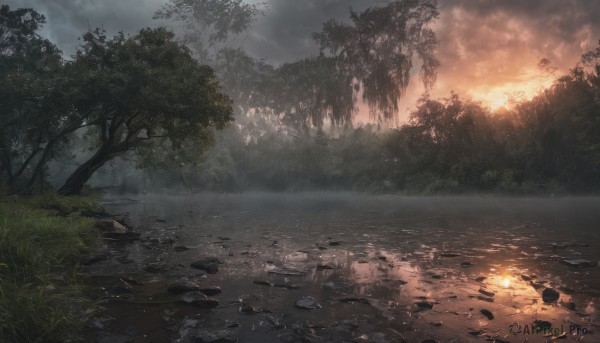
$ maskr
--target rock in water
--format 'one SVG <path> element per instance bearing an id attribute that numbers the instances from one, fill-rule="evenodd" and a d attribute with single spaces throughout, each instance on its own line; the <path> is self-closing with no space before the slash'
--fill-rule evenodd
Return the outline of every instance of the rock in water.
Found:
<path id="1" fill-rule="evenodd" d="M 306 274 L 306 272 L 301 270 L 298 270 L 284 267 L 282 268 L 275 268 L 268 271 L 268 273 L 285 275 L 296 276 L 301 276 Z"/>
<path id="2" fill-rule="evenodd" d="M 568 260 L 564 259 L 566 260 L 561 260 L 560 262 L 568 266 L 573 267 L 594 267 L 598 266 L 598 262 L 596 261 L 591 261 L 583 259 L 576 259 Z"/>
<path id="3" fill-rule="evenodd" d="M 95 227 L 104 232 L 121 233 L 125 233 L 129 230 L 126 227 L 115 220 L 109 219 L 102 219 L 104 220 L 99 220 L 95 223 Z"/>
<path id="4" fill-rule="evenodd" d="M 220 304 L 217 299 L 207 297 L 200 292 L 193 291 L 195 292 L 190 292 L 183 294 L 180 298 L 182 302 L 189 304 L 194 305 L 201 308 L 212 308 L 216 307 Z"/>
<path id="5" fill-rule="evenodd" d="M 201 288 L 200 291 L 201 292 L 206 295 L 209 296 L 213 296 L 222 293 L 222 291 L 220 287 L 216 286 L 209 286 L 207 287 Z"/>
<path id="6" fill-rule="evenodd" d="M 195 283 L 187 281 L 176 281 L 168 285 L 168 291 L 172 293 L 176 293 L 176 294 L 200 290 L 200 287 Z"/>
<path id="7" fill-rule="evenodd" d="M 542 298 L 545 303 L 553 303 L 557 301 L 560 297 L 560 293 L 554 289 L 552 288 L 546 288 L 542 293 Z"/>
<path id="8" fill-rule="evenodd" d="M 304 297 L 297 301 L 296 300 L 295 306 L 304 309 L 311 310 L 320 309 L 321 305 L 317 302 L 317 300 L 312 297 Z"/>
<path id="9" fill-rule="evenodd" d="M 494 318 L 494 316 L 491 311 L 490 311 L 486 309 L 481 309 L 480 311 L 482 314 L 488 318 L 488 320 L 493 320 Z"/>
<path id="10" fill-rule="evenodd" d="M 219 264 L 220 264 L 224 263 L 219 259 L 215 257 L 206 257 L 195 261 L 191 263 L 191 267 L 203 270 L 211 274 L 217 273 L 219 270 Z"/>

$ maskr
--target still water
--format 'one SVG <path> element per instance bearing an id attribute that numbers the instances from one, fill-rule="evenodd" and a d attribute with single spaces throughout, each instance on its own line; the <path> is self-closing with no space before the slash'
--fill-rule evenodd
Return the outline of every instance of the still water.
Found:
<path id="1" fill-rule="evenodd" d="M 104 207 L 113 214 L 126 214 L 125 221 L 141 234 L 141 240 L 126 244 L 102 242 L 98 249 L 109 259 L 91 266 L 90 292 L 102 299 L 106 312 L 96 320 L 89 339 L 101 342 L 197 342 L 212 341 L 267 342 L 434 342 L 528 342 L 573 341 L 599 342 L 600 260 L 600 198 L 557 198 L 427 197 L 375 196 L 341 193 L 272 194 L 250 194 L 142 195 L 106 198 Z M 211 310 L 180 302 L 181 296 L 167 292 L 168 285 L 176 281 L 192 281 L 201 287 L 218 286 L 223 292 L 213 296 L 220 304 Z M 216 257 L 222 262 L 217 273 L 207 273 L 191 267 L 192 262 L 205 257 Z M 118 291 L 124 282 L 127 288 L 123 293 Z"/>

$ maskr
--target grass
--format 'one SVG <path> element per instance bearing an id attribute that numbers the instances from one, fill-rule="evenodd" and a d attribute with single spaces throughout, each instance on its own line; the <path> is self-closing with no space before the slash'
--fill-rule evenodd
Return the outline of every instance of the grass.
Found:
<path id="1" fill-rule="evenodd" d="M 98 210 L 93 198 L 67 197 L 48 194 L 40 196 L 23 198 L 4 197 L 0 199 L 0 342 L 61 342 L 78 341 L 81 330 L 93 312 L 94 306 L 83 294 L 80 285 L 79 261 L 90 251 L 90 247 L 96 236 L 91 219 L 66 213 L 90 210 Z"/>

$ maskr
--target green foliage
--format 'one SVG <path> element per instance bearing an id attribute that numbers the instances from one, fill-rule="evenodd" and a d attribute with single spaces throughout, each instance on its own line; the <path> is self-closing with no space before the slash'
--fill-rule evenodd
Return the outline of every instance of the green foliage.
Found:
<path id="1" fill-rule="evenodd" d="M 53 196 L 30 198 L 18 198 L 10 197 L 0 199 L 0 340 L 4 342 L 61 342 L 78 340 L 82 328 L 92 313 L 93 305 L 82 293 L 78 283 L 78 262 L 89 250 L 91 242 L 96 238 L 92 220 L 75 216 L 59 217 L 42 208 L 47 207 L 67 209 L 83 209 L 75 204 L 75 199 L 64 199 Z"/>

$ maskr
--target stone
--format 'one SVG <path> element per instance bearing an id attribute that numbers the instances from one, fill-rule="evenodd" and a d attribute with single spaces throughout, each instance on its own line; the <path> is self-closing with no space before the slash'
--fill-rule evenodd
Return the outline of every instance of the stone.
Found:
<path id="1" fill-rule="evenodd" d="M 495 293 L 494 292 L 490 292 L 483 289 L 479 289 L 479 291 L 478 292 L 488 297 L 494 297 L 495 295 Z"/>
<path id="2" fill-rule="evenodd" d="M 307 272 L 305 271 L 290 268 L 284 267 L 280 268 L 275 268 L 268 271 L 268 273 L 295 276 L 301 276 L 307 274 Z"/>
<path id="3" fill-rule="evenodd" d="M 220 287 L 216 286 L 207 286 L 209 287 L 204 287 L 200 289 L 201 290 L 199 291 L 208 296 L 214 296 L 219 294 L 223 292 L 222 291 Z"/>
<path id="4" fill-rule="evenodd" d="M 211 274 L 217 273 L 219 270 L 219 264 L 223 264 L 223 262 L 219 259 L 215 257 L 206 257 L 195 261 L 191 263 L 191 267 L 203 270 Z"/>
<path id="5" fill-rule="evenodd" d="M 174 249 L 174 251 L 179 252 L 190 250 L 191 249 L 185 246 L 175 246 Z"/>
<path id="6" fill-rule="evenodd" d="M 182 302 L 202 308 L 214 308 L 219 305 L 219 301 L 213 298 L 206 297 L 205 295 L 200 292 L 194 291 L 195 292 L 190 292 L 183 294 L 180 298 Z"/>
<path id="7" fill-rule="evenodd" d="M 564 260 L 560 260 L 561 263 L 571 267 L 595 267 L 599 266 L 597 261 L 593 261 L 582 259 L 573 259 L 569 260 L 565 259 Z"/>
<path id="8" fill-rule="evenodd" d="M 317 265 L 316 269 L 319 270 L 327 270 L 325 269 L 329 270 L 334 269 L 334 268 L 328 265 Z"/>
<path id="9" fill-rule="evenodd" d="M 488 320 L 493 320 L 494 318 L 494 316 L 491 311 L 490 311 L 486 309 L 481 309 L 480 311 L 482 314 L 488 318 Z"/>
<path id="10" fill-rule="evenodd" d="M 104 232 L 121 233 L 125 233 L 129 230 L 126 227 L 115 220 L 111 219 L 102 219 L 96 221 L 95 226 L 98 229 Z"/>
<path id="11" fill-rule="evenodd" d="M 330 246 L 340 246 L 342 243 L 342 241 L 331 241 L 327 244 Z"/>
<path id="12" fill-rule="evenodd" d="M 474 265 L 471 262 L 467 261 L 461 263 L 461 267 L 466 268 L 471 267 Z"/>
<path id="13" fill-rule="evenodd" d="M 542 298 L 545 303 L 553 303 L 557 301 L 560 297 L 560 293 L 554 289 L 552 288 L 546 288 L 542 293 Z"/>
<path id="14" fill-rule="evenodd" d="M 308 296 L 310 297 L 304 297 L 296 301 L 295 305 L 296 307 L 308 310 L 313 310 L 322 308 L 321 307 L 321 306 L 317 301 L 315 298 Z"/>
<path id="15" fill-rule="evenodd" d="M 170 283 L 168 286 L 168 291 L 172 293 L 176 293 L 176 294 L 200 290 L 200 286 L 193 282 L 187 281 L 177 281 Z"/>

